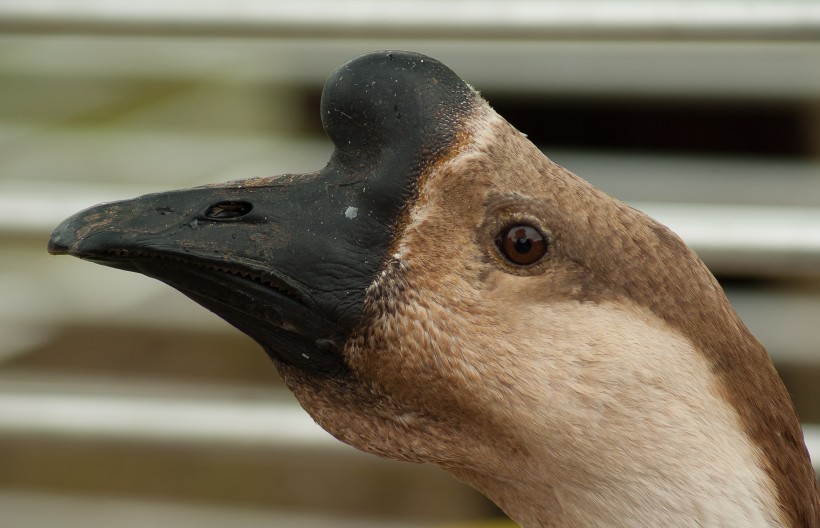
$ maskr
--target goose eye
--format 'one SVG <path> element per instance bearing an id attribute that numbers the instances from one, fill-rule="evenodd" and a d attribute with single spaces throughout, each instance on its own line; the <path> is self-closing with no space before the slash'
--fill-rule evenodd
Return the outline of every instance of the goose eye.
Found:
<path id="1" fill-rule="evenodd" d="M 548 244 L 544 236 L 537 230 L 533 227 L 528 225 L 515 225 L 507 227 L 501 231 L 496 239 L 496 243 L 500 251 L 511 263 L 523 266 L 527 266 L 533 264 L 543 257 L 546 253 Z"/>

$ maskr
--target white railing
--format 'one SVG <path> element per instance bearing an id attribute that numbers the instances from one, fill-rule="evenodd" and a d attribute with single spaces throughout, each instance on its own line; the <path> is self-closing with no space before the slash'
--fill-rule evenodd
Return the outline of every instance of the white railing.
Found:
<path id="1" fill-rule="evenodd" d="M 475 38 L 520 39 L 569 38 L 766 39 L 812 40 L 820 37 L 820 5 L 814 2 L 798 1 L 695 1 L 583 0 L 577 2 L 521 0 L 500 3 L 494 0 L 454 1 L 422 0 L 402 0 L 391 2 L 364 0 L 337 2 L 314 0 L 295 2 L 252 0 L 233 2 L 226 0 L 198 1 L 194 10 L 187 0 L 148 0 L 140 2 L 101 0 L 76 0 L 69 2 L 50 0 L 4 0 L 0 5 L 0 27 L 20 32 L 33 31 L 95 33 L 250 36 L 326 38 L 330 36 L 351 35 L 361 38 L 408 36 L 431 39 Z"/>

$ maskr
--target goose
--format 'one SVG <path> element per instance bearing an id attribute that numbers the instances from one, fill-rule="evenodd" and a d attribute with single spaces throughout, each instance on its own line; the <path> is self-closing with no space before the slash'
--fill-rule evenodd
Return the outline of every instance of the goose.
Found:
<path id="1" fill-rule="evenodd" d="M 741 321 L 707 267 L 674 233 L 654 220 L 612 198 L 547 158 L 454 72 L 433 58 L 410 52 L 384 51 L 358 56 L 335 71 L 326 82 L 320 106 L 323 127 L 336 148 L 326 166 L 317 172 L 258 178 L 156 194 L 95 206 L 67 219 L 53 231 L 48 251 L 151 276 L 186 294 L 256 340 L 269 355 L 290 390 L 314 420 L 342 442 L 386 458 L 437 465 L 481 491 L 524 527 L 820 527 L 820 495 L 793 405 L 766 352 Z"/>

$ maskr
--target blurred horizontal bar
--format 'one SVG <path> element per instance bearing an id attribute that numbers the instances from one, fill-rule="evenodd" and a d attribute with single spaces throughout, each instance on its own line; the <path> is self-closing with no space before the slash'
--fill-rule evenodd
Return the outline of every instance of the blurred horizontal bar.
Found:
<path id="1" fill-rule="evenodd" d="M 717 204 L 633 203 L 634 207 L 646 213 L 674 231 L 716 272 L 735 273 L 820 275 L 820 208 Z"/>
<path id="2" fill-rule="evenodd" d="M 820 473 L 820 425 L 812 424 L 813 425 L 803 424 L 804 439 L 812 461 L 813 466 L 816 472 Z"/>
<path id="3" fill-rule="evenodd" d="M 0 494 L 0 509 L 5 526 L 19 528 L 53 527 L 68 528 L 100 528 L 104 527 L 131 528 L 143 528 L 151 526 L 182 528 L 412 528 L 431 527 L 429 522 L 394 521 L 381 519 L 377 521 L 350 514 L 345 516 L 326 512 L 307 514 L 294 513 L 286 504 L 280 508 L 239 506 L 229 503 L 221 503 L 213 500 L 206 504 L 193 504 L 189 502 L 127 497 L 112 497 L 110 493 L 89 494 L 88 492 L 71 494 L 25 490 L 1 489 Z"/>
<path id="4" fill-rule="evenodd" d="M 622 97 L 682 100 L 721 99 L 736 103 L 743 100 L 790 101 L 813 104 L 820 96 L 820 38 L 807 41 L 732 41 L 548 40 L 429 40 L 390 37 L 378 38 L 292 39 L 233 38 L 229 39 L 160 37 L 134 38 L 43 34 L 14 34 L 0 32 L 0 69 L 8 80 L 41 79 L 59 86 L 69 80 L 85 79 L 98 89 L 112 80 L 116 83 L 152 80 L 193 80 L 210 83 L 266 83 L 320 89 L 329 74 L 352 57 L 373 49 L 410 49 L 438 58 L 479 90 L 539 96 L 615 98 Z M 5 82 L 3 88 L 10 101 L 14 101 L 14 82 Z"/>
<path id="5" fill-rule="evenodd" d="M 253 444 L 261 447 L 281 449 L 306 448 L 332 449 L 342 445 L 322 429 L 295 403 L 264 397 L 238 397 L 232 398 L 194 397 L 180 393 L 158 397 L 143 395 L 96 392 L 88 394 L 74 392 L 60 393 L 41 382 L 32 386 L 38 390 L 10 391 L 0 384 L 0 434 L 26 434 L 165 442 L 238 444 Z"/>
<path id="6" fill-rule="evenodd" d="M 17 32 L 55 32 L 89 34 L 199 35 L 327 38 L 345 36 L 360 38 L 398 37 L 456 39 L 472 38 L 523 39 L 702 39 L 719 40 L 742 39 L 811 40 L 820 37 L 820 4 L 803 1 L 658 1 L 622 0 L 548 1 L 524 0 L 501 2 L 490 0 L 459 1 L 411 0 L 384 2 L 379 0 L 276 2 L 257 0 L 234 2 L 227 0 L 209 0 L 192 3 L 187 0 L 148 0 L 140 2 L 101 0 L 76 0 L 69 2 L 50 0 L 4 0 L 0 5 L 0 29 Z"/>

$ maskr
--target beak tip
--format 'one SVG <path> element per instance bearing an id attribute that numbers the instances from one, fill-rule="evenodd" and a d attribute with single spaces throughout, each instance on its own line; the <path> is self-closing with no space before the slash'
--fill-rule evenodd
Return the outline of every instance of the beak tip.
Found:
<path id="1" fill-rule="evenodd" d="M 48 242 L 47 249 L 48 253 L 55 255 L 63 255 L 70 254 L 72 247 L 76 245 L 76 238 L 75 231 L 69 224 L 73 217 L 64 221 L 54 229 Z"/>
<path id="2" fill-rule="evenodd" d="M 69 253 L 70 246 L 62 242 L 61 237 L 55 233 L 50 239 L 48 243 L 47 250 L 49 254 L 56 255 L 64 255 Z"/>

